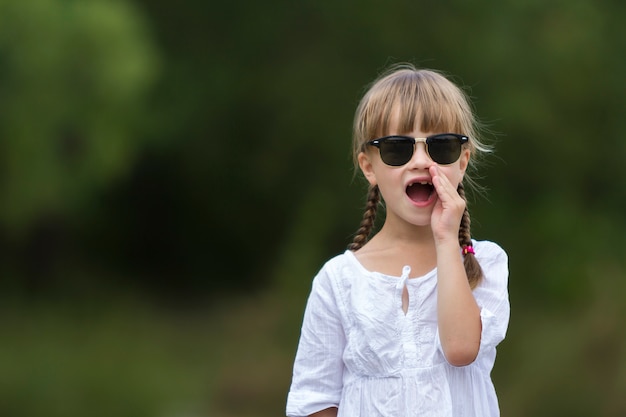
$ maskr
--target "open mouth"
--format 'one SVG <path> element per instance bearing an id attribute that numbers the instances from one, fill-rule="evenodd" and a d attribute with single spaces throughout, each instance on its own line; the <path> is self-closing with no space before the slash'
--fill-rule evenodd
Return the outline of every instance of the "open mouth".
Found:
<path id="1" fill-rule="evenodd" d="M 409 184 L 406 189 L 406 193 L 410 199 L 414 202 L 419 203 L 423 203 L 428 201 L 431 197 L 434 191 L 434 187 L 430 182 L 423 181 Z"/>

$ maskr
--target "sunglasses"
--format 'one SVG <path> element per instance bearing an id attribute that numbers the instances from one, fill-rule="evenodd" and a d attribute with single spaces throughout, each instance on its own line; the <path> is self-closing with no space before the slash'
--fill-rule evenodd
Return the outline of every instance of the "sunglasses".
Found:
<path id="1" fill-rule="evenodd" d="M 415 145 L 419 142 L 425 143 L 428 156 L 435 162 L 442 165 L 446 165 L 454 163 L 460 158 L 462 145 L 468 142 L 468 137 L 458 134 L 446 133 L 429 136 L 425 138 L 416 138 L 396 135 L 388 136 L 366 142 L 366 144 L 379 148 L 381 158 L 384 163 L 390 166 L 401 166 L 410 161 L 414 153 Z"/>

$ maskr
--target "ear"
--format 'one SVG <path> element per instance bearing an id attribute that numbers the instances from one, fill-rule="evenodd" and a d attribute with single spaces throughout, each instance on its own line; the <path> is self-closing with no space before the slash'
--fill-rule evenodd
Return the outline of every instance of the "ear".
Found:
<path id="1" fill-rule="evenodd" d="M 357 157 L 360 169 L 367 180 L 371 186 L 377 185 L 376 177 L 373 169 L 372 162 L 369 155 L 364 152 L 360 152 Z"/>
<path id="2" fill-rule="evenodd" d="M 459 166 L 461 173 L 461 177 L 463 177 L 468 167 L 470 159 L 470 150 L 466 148 L 465 147 L 462 151 L 459 161 Z"/>

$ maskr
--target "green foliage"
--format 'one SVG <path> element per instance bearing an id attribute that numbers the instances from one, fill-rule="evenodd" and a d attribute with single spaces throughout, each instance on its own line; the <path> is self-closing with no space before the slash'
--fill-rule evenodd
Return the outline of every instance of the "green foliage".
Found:
<path id="1" fill-rule="evenodd" d="M 0 8 L 0 134 L 2 138 L 0 157 L 1 182 L 0 189 L 4 201 L 0 210 L 0 222 L 5 230 L 15 234 L 25 234 L 43 215 L 74 215 L 116 178 L 127 172 L 140 146 L 144 145 L 136 130 L 146 92 L 156 76 L 156 55 L 139 14 L 126 1 L 84 1 L 35 0 L 29 1 L 1 0 Z"/>

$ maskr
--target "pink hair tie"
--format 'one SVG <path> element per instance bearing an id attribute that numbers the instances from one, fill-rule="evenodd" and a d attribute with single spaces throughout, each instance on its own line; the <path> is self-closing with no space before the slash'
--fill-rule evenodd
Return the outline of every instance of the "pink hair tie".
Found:
<path id="1" fill-rule="evenodd" d="M 475 252 L 473 246 L 469 245 L 465 245 L 467 246 L 463 246 L 463 255 L 468 255 L 466 254 L 470 253 L 474 255 L 475 255 Z"/>

